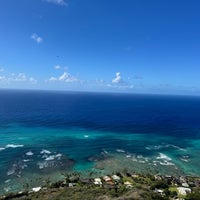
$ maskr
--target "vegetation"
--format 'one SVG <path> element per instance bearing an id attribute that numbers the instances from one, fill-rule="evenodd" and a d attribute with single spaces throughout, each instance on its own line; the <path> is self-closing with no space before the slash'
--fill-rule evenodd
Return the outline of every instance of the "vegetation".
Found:
<path id="1" fill-rule="evenodd" d="M 170 177 L 139 174 L 134 174 L 126 173 L 122 172 L 122 174 L 118 172 L 104 177 L 96 178 L 99 182 L 95 183 L 95 178 L 91 178 L 85 179 L 81 178 L 80 174 L 72 173 L 74 174 L 67 174 L 64 181 L 60 181 L 53 183 L 47 183 L 46 186 L 40 188 L 39 192 L 35 192 L 32 190 L 28 190 L 28 186 L 23 192 L 6 194 L 5 196 L 0 197 L 0 200 L 50 200 L 48 199 L 55 200 L 80 200 L 95 200 L 93 199 L 102 200 L 134 200 L 138 199 L 145 200 L 168 200 L 175 199 L 179 197 L 186 200 L 200 200 L 200 182 L 199 178 L 189 177 Z M 187 184 L 193 185 L 187 188 L 189 192 L 186 194 L 180 194 L 177 187 Z"/>
<path id="2" fill-rule="evenodd" d="M 191 192 L 193 193 L 187 194 L 187 195 L 185 199 L 186 200 L 200 200 L 200 188 L 196 188 Z"/>

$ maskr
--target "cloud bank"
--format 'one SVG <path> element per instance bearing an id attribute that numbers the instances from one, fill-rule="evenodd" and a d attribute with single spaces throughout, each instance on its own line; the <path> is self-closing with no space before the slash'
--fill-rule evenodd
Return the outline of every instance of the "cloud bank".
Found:
<path id="1" fill-rule="evenodd" d="M 16 82 L 22 82 L 36 84 L 37 82 L 37 80 L 35 78 L 27 76 L 25 73 L 17 73 L 19 74 L 12 73 L 11 75 L 5 76 L 0 76 L 0 81 L 7 84 L 9 83 Z"/>

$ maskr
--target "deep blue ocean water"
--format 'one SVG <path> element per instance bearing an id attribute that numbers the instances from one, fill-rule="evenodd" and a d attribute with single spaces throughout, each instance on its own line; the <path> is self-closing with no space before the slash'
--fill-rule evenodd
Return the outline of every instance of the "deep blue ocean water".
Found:
<path id="1" fill-rule="evenodd" d="M 40 91 L 0 90 L 0 192 L 4 192 L 22 189 L 24 184 L 28 182 L 31 186 L 42 185 L 46 179 L 56 180 L 62 178 L 62 173 L 76 171 L 86 174 L 92 172 L 97 175 L 108 173 L 126 168 L 133 171 L 143 172 L 151 170 L 154 173 L 200 175 L 200 97 L 182 96 L 145 95 L 125 94 L 103 93 L 95 93 Z"/>

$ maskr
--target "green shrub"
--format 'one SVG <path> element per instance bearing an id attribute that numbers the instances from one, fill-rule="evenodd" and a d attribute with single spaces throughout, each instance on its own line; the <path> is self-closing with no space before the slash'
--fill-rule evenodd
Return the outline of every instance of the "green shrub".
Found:
<path id="1" fill-rule="evenodd" d="M 200 200 L 200 188 L 197 188 L 193 190 L 192 193 L 187 194 L 185 198 L 185 200 Z"/>
<path id="2" fill-rule="evenodd" d="M 169 188 L 169 187 L 166 181 L 164 180 L 158 180 L 156 181 L 155 181 L 151 187 L 152 190 L 153 188 L 153 190 L 157 188 L 158 189 L 164 189 Z"/>

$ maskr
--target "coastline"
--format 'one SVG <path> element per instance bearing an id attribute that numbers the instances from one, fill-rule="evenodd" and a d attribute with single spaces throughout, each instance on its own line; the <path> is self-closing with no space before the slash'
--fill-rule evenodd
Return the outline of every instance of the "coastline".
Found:
<path id="1" fill-rule="evenodd" d="M 29 151 L 26 150 L 25 157 L 23 158 L 23 162 L 19 162 L 21 168 L 17 168 L 19 165 L 13 165 L 14 167 L 9 170 L 7 175 L 1 184 L 1 194 L 12 192 L 22 191 L 26 185 L 29 185 L 29 188 L 34 188 L 39 186 L 41 182 L 43 187 L 47 182 L 52 182 L 63 181 L 65 178 L 65 174 L 76 173 L 80 174 L 82 178 L 89 178 L 101 177 L 107 174 L 111 174 L 114 172 L 122 172 L 129 171 L 129 173 L 144 174 L 148 173 L 154 175 L 158 174 L 163 176 L 166 175 L 175 177 L 184 176 L 188 176 L 192 177 L 199 176 L 199 174 L 191 173 L 187 173 L 181 165 L 177 165 L 171 157 L 167 154 L 157 152 L 153 158 L 147 157 L 140 154 L 133 154 L 123 149 L 117 149 L 114 151 L 106 151 L 105 149 L 99 154 L 93 155 L 86 157 L 83 163 L 77 163 L 69 157 L 63 155 L 58 152 L 52 152 L 48 149 L 42 149 L 38 154 L 34 151 L 29 150 Z M 31 161 L 39 168 L 37 169 L 29 167 L 22 168 L 24 164 L 28 165 Z M 172 146 L 180 152 L 186 153 L 182 149 Z M 34 158 L 41 158 L 43 159 L 38 162 L 34 162 Z M 149 149 L 154 147 L 148 146 Z M 89 166 L 85 165 L 89 162 Z M 24 159 L 27 157 L 29 160 Z M 169 148 L 169 145 L 166 146 Z M 21 146 L 19 150 L 22 148 Z"/>
<path id="2" fill-rule="evenodd" d="M 15 200 L 30 199 L 39 199 L 43 200 L 48 199 L 92 199 L 106 200 L 113 199 L 162 199 L 187 199 L 193 195 L 199 195 L 200 198 L 200 177 L 186 176 L 175 176 L 163 175 L 143 174 L 131 173 L 127 171 L 122 172 L 116 172 L 109 175 L 102 176 L 98 177 L 88 177 L 86 178 L 80 175 L 82 174 L 76 172 L 68 174 L 64 174 L 65 178 L 64 180 L 55 182 L 47 182 L 44 184 L 37 187 L 31 188 L 27 185 L 25 186 L 24 190 L 18 192 L 5 194 L 0 196 L 0 200 L 17 199 Z"/>

